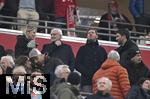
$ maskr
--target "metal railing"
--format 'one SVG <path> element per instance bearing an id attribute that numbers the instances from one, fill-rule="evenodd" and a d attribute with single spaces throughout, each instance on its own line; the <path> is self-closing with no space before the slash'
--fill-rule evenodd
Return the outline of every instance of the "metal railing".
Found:
<path id="1" fill-rule="evenodd" d="M 9 19 L 13 20 L 12 22 L 8 21 L 0 20 L 0 24 L 5 24 L 10 25 L 13 27 L 10 29 L 17 29 L 17 26 L 25 26 L 29 24 L 24 24 L 17 23 L 17 20 L 26 20 L 27 23 L 30 21 L 31 21 L 37 22 L 40 24 L 36 26 L 37 28 L 41 28 L 45 30 L 45 33 L 49 33 L 48 30 L 48 29 L 52 29 L 52 28 L 56 27 L 57 24 L 62 25 L 66 25 L 66 23 L 57 22 L 53 21 L 39 20 L 23 19 L 15 17 L 5 16 L 0 15 L 0 19 L 1 19 L 5 18 L 6 20 Z M 71 30 L 73 31 L 79 34 L 80 35 L 76 35 L 80 37 L 81 34 L 86 35 L 86 32 L 88 28 L 94 28 L 98 30 L 106 30 L 109 32 L 107 33 L 99 33 L 97 34 L 101 36 L 115 37 L 115 35 L 110 33 L 113 31 L 115 31 L 118 29 L 112 29 L 111 30 L 110 25 L 111 23 L 112 25 L 112 21 L 109 21 L 101 20 L 103 22 L 108 22 L 109 26 L 108 28 L 99 27 L 93 26 L 77 25 L 76 26 L 76 30 Z M 150 26 L 145 25 L 133 24 L 118 22 L 113 22 L 113 23 L 118 24 L 133 26 L 133 27 L 137 26 L 146 28 L 150 28 Z M 134 31 L 130 31 L 131 34 L 134 34 L 145 35 L 145 33 L 138 32 Z M 141 40 L 145 40 L 145 38 L 140 38 L 135 36 L 131 36 L 132 39 Z M 69 31 L 69 30 L 65 28 L 60 28 L 65 31 Z M 41 24 L 39 23 L 44 23 L 44 25 L 39 25 Z M 48 25 L 51 24 L 50 26 Z"/>

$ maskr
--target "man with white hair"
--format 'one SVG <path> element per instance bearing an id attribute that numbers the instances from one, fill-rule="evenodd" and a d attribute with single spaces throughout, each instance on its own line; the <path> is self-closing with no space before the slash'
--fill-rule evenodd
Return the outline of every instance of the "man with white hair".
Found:
<path id="1" fill-rule="evenodd" d="M 67 44 L 64 44 L 61 39 L 62 39 L 62 30 L 58 28 L 55 28 L 51 30 L 51 43 L 43 45 L 42 53 L 48 54 L 48 56 L 58 58 L 64 62 L 64 64 L 67 64 L 71 70 L 72 71 L 74 70 L 75 60 L 75 59 L 71 46 Z"/>
<path id="2" fill-rule="evenodd" d="M 58 65 L 55 70 L 55 74 L 56 78 L 54 80 L 53 86 L 52 84 L 50 91 L 51 90 L 50 92 L 54 92 L 54 94 L 56 90 L 59 84 L 60 84 L 67 81 L 67 79 L 71 71 L 70 70 L 68 65 Z"/>
<path id="3" fill-rule="evenodd" d="M 98 92 L 95 94 L 87 96 L 86 99 L 103 99 L 104 96 L 105 98 L 106 99 L 114 99 L 110 94 L 111 89 L 112 87 L 112 83 L 110 79 L 106 77 L 102 77 L 97 80 L 97 84 Z"/>
<path id="4" fill-rule="evenodd" d="M 71 71 L 70 72 L 69 66 L 65 65 L 58 65 L 55 70 L 55 74 L 57 78 L 63 79 L 67 80 L 67 78 Z"/>
<path id="5" fill-rule="evenodd" d="M 129 82 L 127 70 L 121 66 L 118 62 L 120 59 L 119 53 L 117 51 L 113 50 L 109 52 L 107 58 L 107 60 L 103 63 L 101 67 L 94 75 L 92 80 L 93 86 L 93 92 L 96 93 L 98 92 L 98 88 L 96 84 L 97 84 L 97 80 L 102 77 L 107 77 L 112 81 L 112 85 L 111 94 L 115 99 L 123 99 L 125 98 L 127 94 L 129 89 L 130 89 L 130 82 Z"/>

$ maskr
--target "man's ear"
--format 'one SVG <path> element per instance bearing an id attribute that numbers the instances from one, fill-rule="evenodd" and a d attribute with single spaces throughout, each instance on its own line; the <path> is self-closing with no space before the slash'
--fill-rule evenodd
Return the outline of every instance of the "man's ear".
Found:
<path id="1" fill-rule="evenodd" d="M 122 35 L 123 38 L 126 39 L 127 39 L 126 35 Z"/>

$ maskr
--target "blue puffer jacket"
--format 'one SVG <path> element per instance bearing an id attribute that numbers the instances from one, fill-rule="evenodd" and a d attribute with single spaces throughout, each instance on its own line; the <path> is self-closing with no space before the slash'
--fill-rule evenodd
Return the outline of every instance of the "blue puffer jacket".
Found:
<path id="1" fill-rule="evenodd" d="M 144 0 L 130 0 L 129 3 L 129 10 L 133 16 L 134 17 L 139 17 L 143 14 L 144 10 Z"/>

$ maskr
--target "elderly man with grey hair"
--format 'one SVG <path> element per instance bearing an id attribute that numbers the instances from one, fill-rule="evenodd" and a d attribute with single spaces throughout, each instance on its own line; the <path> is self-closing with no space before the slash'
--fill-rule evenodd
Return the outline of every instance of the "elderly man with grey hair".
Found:
<path id="1" fill-rule="evenodd" d="M 50 72 L 50 86 L 54 86 L 62 82 L 65 82 L 67 80 L 68 76 L 70 73 L 71 72 L 68 65 L 62 64 L 64 65 L 58 65 L 55 69 L 54 73 L 52 72 Z"/>
<path id="2" fill-rule="evenodd" d="M 48 54 L 48 56 L 56 58 L 60 58 L 58 59 L 62 60 L 63 63 L 68 65 L 71 71 L 75 70 L 74 69 L 75 62 L 75 58 L 73 52 L 73 51 L 70 45 L 63 43 L 61 39 L 62 39 L 62 30 L 58 28 L 55 28 L 51 30 L 51 43 L 47 44 L 44 44 L 41 52 L 44 54 L 44 53 Z"/>
<path id="3" fill-rule="evenodd" d="M 66 82 L 69 75 L 71 71 L 70 70 L 68 65 L 58 65 L 56 68 L 54 73 L 56 77 L 54 80 L 53 85 L 51 87 L 50 92 L 54 92 L 55 94 L 56 89 L 57 91 L 58 86 L 64 82 Z"/>
<path id="4" fill-rule="evenodd" d="M 70 73 L 71 72 L 68 65 L 58 65 L 55 70 L 55 74 L 57 78 L 64 79 L 66 81 L 68 77 L 68 76 Z"/>
<path id="5" fill-rule="evenodd" d="M 96 93 L 98 92 L 97 81 L 99 78 L 104 77 L 108 77 L 112 82 L 112 87 L 111 92 L 110 92 L 112 96 L 116 99 L 123 99 L 125 98 L 127 94 L 129 89 L 130 89 L 130 82 L 129 82 L 127 70 L 121 66 L 118 62 L 120 58 L 120 57 L 117 51 L 113 50 L 111 50 L 108 54 L 107 60 L 103 63 L 101 67 L 94 75 L 92 80 L 93 82 L 93 92 Z"/>
<path id="6" fill-rule="evenodd" d="M 119 53 L 114 50 L 113 50 L 109 52 L 107 57 L 110 59 L 115 60 L 119 62 L 120 61 L 120 57 Z"/>
<path id="7" fill-rule="evenodd" d="M 112 83 L 110 79 L 106 77 L 102 77 L 97 80 L 97 84 L 98 92 L 95 94 L 87 96 L 85 99 L 114 99 L 110 94 L 111 89 L 112 87 Z"/>

